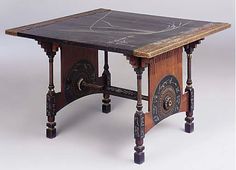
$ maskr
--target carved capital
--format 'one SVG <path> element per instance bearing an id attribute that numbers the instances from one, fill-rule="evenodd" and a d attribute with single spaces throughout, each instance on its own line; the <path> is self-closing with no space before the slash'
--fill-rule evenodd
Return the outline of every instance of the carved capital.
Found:
<path id="1" fill-rule="evenodd" d="M 137 75 L 142 75 L 142 74 L 144 70 L 144 68 L 142 67 L 138 67 L 134 68 L 134 70 L 135 71 Z"/>
<path id="2" fill-rule="evenodd" d="M 140 67 L 144 68 L 148 66 L 149 62 L 149 60 L 143 58 L 132 56 L 126 56 L 127 60 L 129 60 L 129 62 L 132 66 L 134 68 Z"/>
<path id="3" fill-rule="evenodd" d="M 194 50 L 197 46 L 199 44 L 200 44 L 203 39 L 199 39 L 201 40 L 198 40 L 189 44 L 185 45 L 184 48 L 186 53 L 188 54 L 192 54 Z"/>
<path id="4" fill-rule="evenodd" d="M 58 51 L 59 45 L 54 43 L 41 41 L 38 41 L 38 44 L 42 46 L 40 47 L 43 48 L 49 58 L 53 58 L 55 56 L 57 51 Z"/>

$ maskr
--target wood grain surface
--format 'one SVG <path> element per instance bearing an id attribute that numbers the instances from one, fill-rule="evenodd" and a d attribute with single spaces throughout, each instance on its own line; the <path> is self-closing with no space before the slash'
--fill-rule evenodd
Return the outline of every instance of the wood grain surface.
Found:
<path id="1" fill-rule="evenodd" d="M 34 39 L 66 44 L 73 44 L 81 46 L 122 53 L 126 55 L 131 55 L 144 58 L 151 58 L 171 50 L 203 38 L 209 35 L 227 28 L 230 27 L 230 24 L 224 23 L 191 20 L 187 19 L 174 18 L 158 16 L 140 14 L 117 11 L 106 9 L 97 9 L 95 10 L 73 15 L 30 25 L 6 30 L 7 34 L 25 37 Z"/>

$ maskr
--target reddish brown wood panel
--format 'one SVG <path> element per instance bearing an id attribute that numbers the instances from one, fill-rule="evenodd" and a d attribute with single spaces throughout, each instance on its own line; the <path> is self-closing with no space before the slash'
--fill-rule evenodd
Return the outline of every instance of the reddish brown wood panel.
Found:
<path id="1" fill-rule="evenodd" d="M 150 112 L 145 113 L 145 133 L 146 133 L 154 126 L 156 125 L 153 123 L 153 120 L 151 112 L 149 111 Z M 189 105 L 188 100 L 188 93 L 184 93 L 181 97 L 181 101 L 180 112 L 186 112 L 188 109 L 188 103 Z"/>
<path id="2" fill-rule="evenodd" d="M 149 77 L 148 83 L 149 91 L 149 111 L 152 104 L 152 98 L 157 86 L 161 79 L 162 79 L 167 75 L 173 75 L 178 79 L 181 90 L 182 92 L 182 48 L 178 48 L 176 49 L 160 55 L 150 60 L 148 71 Z"/>
<path id="3" fill-rule="evenodd" d="M 65 91 L 64 90 L 64 85 L 65 79 L 72 66 L 76 63 L 81 60 L 86 60 L 92 63 L 95 68 L 97 74 L 98 76 L 98 50 L 90 48 L 85 48 L 77 46 L 71 45 L 62 45 L 60 49 L 61 49 L 61 92 Z"/>
<path id="4" fill-rule="evenodd" d="M 146 132 L 155 125 L 153 121 L 152 114 L 152 112 L 153 96 L 157 87 L 159 83 L 164 77 L 168 75 L 172 75 L 176 77 L 179 83 L 180 88 L 182 93 L 183 92 L 182 73 L 182 47 L 181 47 L 155 57 L 150 60 L 149 61 L 148 73 L 149 77 L 148 84 L 149 89 L 148 94 L 149 98 L 148 111 L 145 116 L 145 130 Z M 181 97 L 180 111 L 185 111 L 187 107 L 187 94 L 183 94 Z"/>
<path id="5" fill-rule="evenodd" d="M 57 111 L 59 110 L 66 105 L 65 98 L 65 82 L 68 74 L 70 70 L 73 66 L 76 63 L 81 60 L 85 60 L 88 61 L 94 66 L 96 74 L 96 77 L 98 77 L 98 50 L 90 48 L 85 48 L 73 45 L 65 45 L 65 44 L 60 46 L 61 52 L 61 92 L 59 93 L 57 93 Z"/>

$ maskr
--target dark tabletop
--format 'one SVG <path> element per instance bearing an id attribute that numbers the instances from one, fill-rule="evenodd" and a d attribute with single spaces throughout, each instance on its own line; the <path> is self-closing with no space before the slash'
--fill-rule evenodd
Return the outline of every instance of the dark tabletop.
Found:
<path id="1" fill-rule="evenodd" d="M 174 18 L 148 15 L 116 11 L 104 9 L 99 9 L 87 12 L 56 19 L 12 29 L 6 30 L 7 34 L 15 35 L 40 40 L 46 40 L 58 43 L 66 43 L 79 45 L 104 50 L 123 53 L 126 55 L 133 55 L 139 57 L 150 58 L 173 49 L 203 38 L 206 36 L 230 27 L 230 25 L 225 23 L 221 23 Z"/>

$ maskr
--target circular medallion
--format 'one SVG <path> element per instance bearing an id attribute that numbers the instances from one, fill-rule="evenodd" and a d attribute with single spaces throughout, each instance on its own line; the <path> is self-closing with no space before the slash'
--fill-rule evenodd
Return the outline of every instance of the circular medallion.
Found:
<path id="1" fill-rule="evenodd" d="M 80 60 L 80 61 L 73 65 L 67 76 L 65 83 L 65 95 L 67 102 L 71 102 L 72 101 L 88 94 L 89 94 L 89 89 L 85 88 L 81 89 L 79 85 L 82 81 L 84 81 L 88 83 L 91 83 L 95 81 L 96 75 L 95 70 L 92 64 L 89 62 L 85 60 Z"/>
<path id="2" fill-rule="evenodd" d="M 156 89 L 153 97 L 152 108 L 152 114 L 154 123 L 156 124 L 163 119 L 175 113 L 179 112 L 180 105 L 181 101 L 181 92 L 178 81 L 173 75 L 168 75 L 161 80 Z"/>

